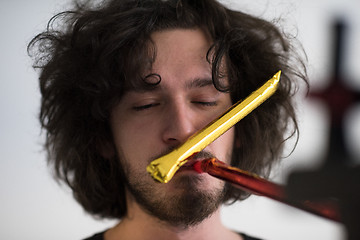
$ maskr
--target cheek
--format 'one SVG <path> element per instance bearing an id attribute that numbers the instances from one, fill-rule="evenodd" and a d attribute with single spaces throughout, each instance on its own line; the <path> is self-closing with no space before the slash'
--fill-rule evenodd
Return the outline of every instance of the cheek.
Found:
<path id="1" fill-rule="evenodd" d="M 234 127 L 231 128 L 227 131 L 220 137 L 218 138 L 219 142 L 221 142 L 221 145 L 224 145 L 224 148 L 229 148 L 227 149 L 231 148 L 231 150 L 234 142 L 235 134 Z"/>
<path id="2" fill-rule="evenodd" d="M 156 140 L 155 134 L 156 132 L 154 124 L 135 121 L 118 121 L 116 125 L 112 123 L 112 128 L 115 146 L 118 153 L 122 158 L 126 159 L 127 162 L 131 162 L 131 164 L 140 164 L 140 162 L 146 162 L 151 155 L 152 157 L 154 149 L 157 149 L 155 145 L 156 143 L 155 138 Z"/>
<path id="3" fill-rule="evenodd" d="M 232 127 L 224 134 L 224 143 L 226 150 L 226 154 L 230 154 L 231 156 L 233 149 L 235 137 L 235 129 L 236 128 Z"/>
<path id="4" fill-rule="evenodd" d="M 225 162 L 230 163 L 233 150 L 234 140 L 235 134 L 234 127 L 232 127 L 220 137 L 218 139 L 214 141 L 213 145 L 213 150 L 215 151 L 216 155 L 219 159 L 220 160 Z"/>

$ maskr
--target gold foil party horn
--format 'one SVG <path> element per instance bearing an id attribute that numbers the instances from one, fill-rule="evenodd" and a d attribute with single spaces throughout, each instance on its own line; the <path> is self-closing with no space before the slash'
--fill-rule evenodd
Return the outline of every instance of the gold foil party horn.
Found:
<path id="1" fill-rule="evenodd" d="M 155 180 L 164 183 L 170 181 L 176 172 L 182 165 L 186 163 L 188 158 L 194 154 L 199 152 L 205 148 L 208 145 L 219 137 L 239 121 L 246 116 L 271 96 L 276 90 L 280 79 L 281 71 L 279 71 L 263 85 L 251 94 L 244 100 L 238 102 L 228 109 L 225 113 L 215 120 L 210 123 L 204 128 L 193 135 L 184 143 L 182 145 L 171 152 L 153 161 L 147 166 L 147 170 Z"/>

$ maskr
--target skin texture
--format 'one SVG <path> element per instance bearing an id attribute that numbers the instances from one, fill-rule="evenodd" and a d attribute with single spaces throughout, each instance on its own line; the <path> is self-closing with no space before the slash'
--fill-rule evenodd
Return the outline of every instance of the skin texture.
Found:
<path id="1" fill-rule="evenodd" d="M 189 239 L 239 239 L 239 236 L 222 226 L 220 222 L 219 211 L 224 183 L 206 174 L 199 175 L 195 171 L 186 169 L 180 170 L 168 184 L 161 184 L 154 181 L 146 171 L 146 166 L 153 160 L 183 143 L 190 136 L 221 114 L 232 104 L 229 94 L 216 90 L 211 80 L 211 66 L 206 60 L 206 54 L 210 46 L 211 42 L 205 33 L 198 29 L 175 29 L 152 33 L 151 37 L 156 47 L 156 58 L 148 74 L 156 73 L 161 76 L 161 82 L 152 90 L 131 90 L 124 95 L 112 112 L 110 123 L 113 134 L 115 151 L 124 167 L 127 178 L 127 214 L 117 226 L 107 232 L 105 236 L 107 240 L 116 239 L 116 235 L 124 239 L 155 239 Z M 234 130 L 230 129 L 205 149 L 199 160 L 210 155 L 229 163 L 234 140 Z M 141 227 L 142 231 L 135 231 Z"/>

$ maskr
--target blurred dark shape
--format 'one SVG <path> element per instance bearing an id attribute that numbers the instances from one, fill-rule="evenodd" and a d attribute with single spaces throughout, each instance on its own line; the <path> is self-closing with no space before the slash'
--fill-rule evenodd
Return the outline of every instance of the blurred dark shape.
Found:
<path id="1" fill-rule="evenodd" d="M 351 157 L 345 143 L 344 128 L 344 119 L 348 109 L 358 103 L 360 98 L 360 93 L 355 91 L 346 86 L 343 76 L 342 69 L 342 61 L 344 53 L 343 49 L 345 46 L 344 41 L 346 26 L 345 22 L 341 20 L 337 20 L 334 25 L 334 40 L 333 73 L 330 79 L 330 84 L 323 92 L 312 92 L 309 96 L 323 99 L 329 108 L 331 118 L 330 131 L 328 150 L 324 164 L 320 169 L 312 171 L 295 172 L 290 175 L 288 180 L 287 191 L 290 197 L 299 200 L 323 201 L 330 199 L 337 202 L 339 205 L 342 222 L 346 228 L 348 240 L 360 240 L 360 166 L 352 166 L 351 162 Z"/>

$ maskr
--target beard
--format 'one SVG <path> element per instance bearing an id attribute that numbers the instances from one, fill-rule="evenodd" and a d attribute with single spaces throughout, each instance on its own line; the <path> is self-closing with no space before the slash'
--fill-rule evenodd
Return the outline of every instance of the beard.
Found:
<path id="1" fill-rule="evenodd" d="M 204 220 L 212 215 L 219 207 L 222 204 L 224 195 L 224 187 L 223 183 L 219 188 L 208 190 L 203 190 L 201 186 L 204 186 L 204 176 L 194 174 L 175 176 L 168 184 L 172 184 L 175 192 L 162 191 L 160 187 L 163 183 L 158 183 L 151 179 L 149 183 L 149 177 L 142 177 L 134 175 L 130 178 L 128 173 L 127 175 L 125 185 L 136 201 L 147 213 L 155 217 L 161 221 L 175 227 L 186 228 L 194 226 L 200 223 Z M 207 155 L 207 153 L 202 153 L 201 156 Z M 133 171 L 126 171 L 129 173 Z"/>

